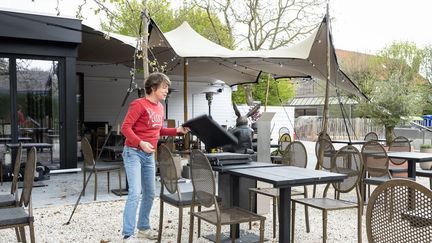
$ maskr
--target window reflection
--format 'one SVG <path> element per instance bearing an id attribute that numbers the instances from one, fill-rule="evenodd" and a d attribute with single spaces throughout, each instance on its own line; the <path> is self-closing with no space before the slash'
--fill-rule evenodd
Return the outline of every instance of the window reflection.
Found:
<path id="1" fill-rule="evenodd" d="M 0 110 L 0 137 L 11 137 L 11 133 L 10 114 L 9 109 L 10 111 L 10 93 L 9 62 L 9 58 L 0 58 L 0 105 L 1 103 Z"/>
<path id="2" fill-rule="evenodd" d="M 27 137 L 31 137 L 33 142 L 41 142 L 58 143 L 59 117 L 59 101 L 58 72 L 58 61 L 50 60 L 16 59 L 17 77 L 17 119 L 20 136 Z M 55 155 L 59 152 L 56 150 Z"/>

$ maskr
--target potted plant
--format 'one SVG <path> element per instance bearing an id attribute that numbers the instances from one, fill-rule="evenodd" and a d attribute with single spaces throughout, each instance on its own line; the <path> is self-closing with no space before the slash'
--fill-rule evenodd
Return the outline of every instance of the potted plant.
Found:
<path id="1" fill-rule="evenodd" d="M 420 145 L 420 152 L 425 153 L 432 153 L 432 144 L 424 144 Z M 429 170 L 432 169 L 432 161 L 428 162 L 424 162 L 420 163 L 420 167 L 423 169 Z"/>

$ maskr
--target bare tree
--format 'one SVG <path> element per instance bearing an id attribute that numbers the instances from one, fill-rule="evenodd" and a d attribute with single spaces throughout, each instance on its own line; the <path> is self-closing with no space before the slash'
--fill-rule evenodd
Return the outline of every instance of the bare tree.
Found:
<path id="1" fill-rule="evenodd" d="M 297 42 L 315 30 L 325 13 L 325 0 L 245 0 L 241 1 L 225 0 L 192 0 L 194 4 L 202 8 L 208 13 L 212 11 L 216 13 L 223 18 L 231 35 L 236 37 L 237 42 L 235 46 L 245 49 L 254 50 L 267 49 L 271 50 L 276 48 L 288 46 Z M 248 85 L 244 85 L 248 105 L 252 105 L 252 88 Z"/>

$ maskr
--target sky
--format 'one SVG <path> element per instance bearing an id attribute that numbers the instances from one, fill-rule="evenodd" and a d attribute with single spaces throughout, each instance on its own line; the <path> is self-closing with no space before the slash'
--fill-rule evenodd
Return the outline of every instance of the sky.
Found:
<path id="1" fill-rule="evenodd" d="M 432 22 L 432 0 L 357 0 L 330 0 L 330 15 L 332 18 L 332 31 L 335 48 L 340 49 L 365 53 L 373 54 L 396 41 L 407 41 L 415 43 L 420 47 L 427 45 L 432 45 L 432 32 L 429 27 Z M 56 15 L 55 9 L 57 0 L 20 0 L 0 0 L 0 9 L 5 10 L 15 10 L 29 12 Z M 60 14 L 69 17 L 74 17 L 77 4 L 83 0 L 60 0 Z M 83 22 L 95 27 L 99 26 L 100 18 L 94 15 L 91 11 L 87 10 L 82 14 L 88 18 Z M 173 0 L 173 5 L 178 5 L 182 0 Z M 91 4 L 91 0 L 86 0 Z"/>

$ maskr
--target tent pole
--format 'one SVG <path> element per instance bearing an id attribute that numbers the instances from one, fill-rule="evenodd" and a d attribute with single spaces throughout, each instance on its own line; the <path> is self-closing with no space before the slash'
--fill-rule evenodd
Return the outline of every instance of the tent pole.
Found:
<path id="1" fill-rule="evenodd" d="M 326 21 L 327 29 L 326 27 L 327 36 L 326 34 L 327 42 L 327 76 L 325 92 L 324 109 L 323 114 L 323 118 L 322 131 L 327 134 L 328 118 L 328 112 L 329 106 L 328 102 L 329 96 L 329 83 L 331 79 L 330 55 L 330 40 L 329 33 L 330 35 L 329 24 L 329 4 L 327 1 L 327 8 Z"/>
<path id="2" fill-rule="evenodd" d="M 188 62 L 187 58 L 184 58 L 184 72 L 183 70 L 184 76 L 184 85 L 183 83 L 184 89 L 184 121 L 185 123 L 188 119 Z M 184 150 L 189 150 L 190 146 L 189 141 L 190 137 L 189 133 L 185 135 L 184 140 Z"/>

